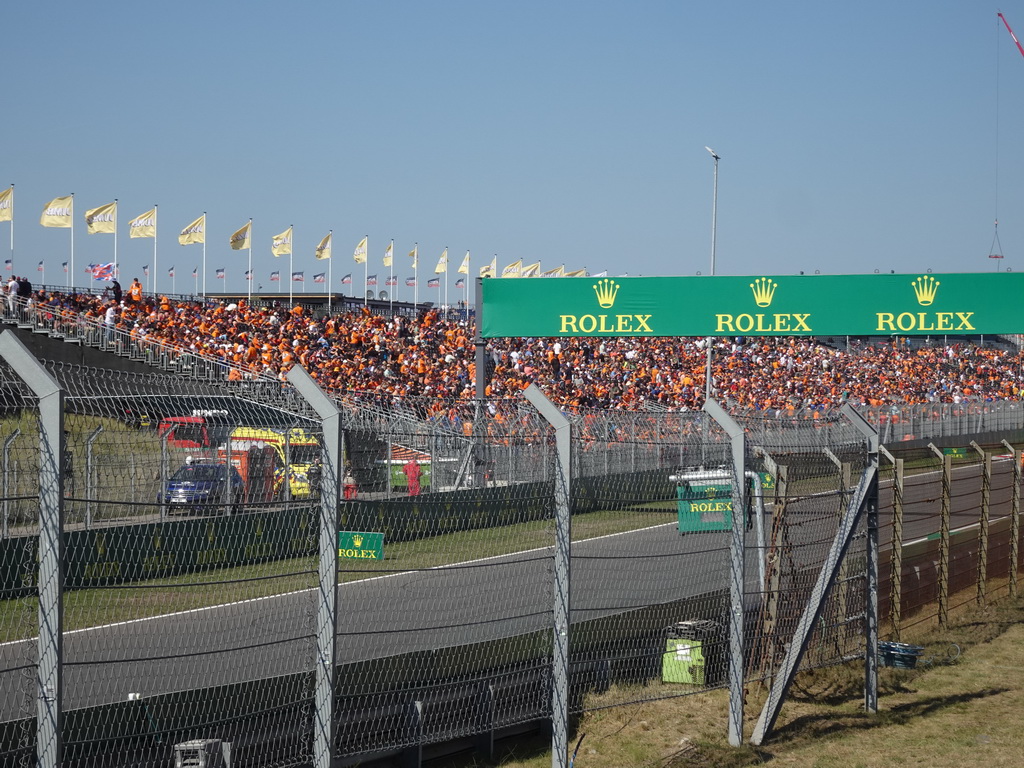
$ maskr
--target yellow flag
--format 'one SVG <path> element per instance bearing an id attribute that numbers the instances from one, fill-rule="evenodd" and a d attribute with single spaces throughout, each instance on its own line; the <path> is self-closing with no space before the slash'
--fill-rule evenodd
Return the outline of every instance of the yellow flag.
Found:
<path id="1" fill-rule="evenodd" d="M 383 265 L 391 268 L 393 261 L 393 249 L 394 241 L 392 240 L 386 249 L 383 259 Z"/>
<path id="2" fill-rule="evenodd" d="M 279 257 L 283 255 L 290 255 L 292 252 L 292 243 L 293 227 L 289 226 L 284 232 L 274 236 L 272 243 L 272 252 L 274 256 Z"/>
<path id="3" fill-rule="evenodd" d="M 178 238 L 180 245 L 184 245 L 200 243 L 205 243 L 205 239 L 206 213 L 198 218 L 181 231 Z"/>
<path id="4" fill-rule="evenodd" d="M 0 193 L 0 221 L 13 221 L 13 194 L 14 188 L 13 185 Z"/>
<path id="5" fill-rule="evenodd" d="M 564 264 L 554 269 L 543 272 L 540 276 L 543 277 L 561 277 L 565 276 Z"/>
<path id="6" fill-rule="evenodd" d="M 448 252 L 448 248 L 445 248 L 441 256 L 435 269 L 435 274 L 447 273 Z"/>
<path id="7" fill-rule="evenodd" d="M 503 268 L 501 275 L 502 278 L 517 278 L 521 276 L 522 264 L 522 258 Z"/>
<path id="8" fill-rule="evenodd" d="M 540 275 L 541 262 L 539 261 L 531 265 L 523 267 L 520 274 L 521 277 L 536 277 Z"/>
<path id="9" fill-rule="evenodd" d="M 328 233 L 320 242 L 316 249 L 315 254 L 316 258 L 321 260 L 330 258 L 332 249 L 332 233 Z"/>
<path id="10" fill-rule="evenodd" d="M 461 264 L 457 271 L 460 274 L 469 274 L 470 253 L 468 249 Z"/>
<path id="11" fill-rule="evenodd" d="M 73 196 L 55 198 L 45 207 L 40 219 L 40 224 L 45 227 L 55 227 L 72 228 L 73 202 Z"/>
<path id="12" fill-rule="evenodd" d="M 587 268 L 582 269 L 573 271 L 565 272 L 563 276 L 566 277 L 588 277 Z"/>
<path id="13" fill-rule="evenodd" d="M 357 245 L 354 251 L 353 258 L 356 263 L 366 263 L 367 255 L 367 244 L 368 238 L 364 237 Z"/>
<path id="14" fill-rule="evenodd" d="M 418 245 L 416 245 L 413 250 L 409 252 L 409 256 L 411 259 L 413 268 L 416 268 L 418 263 Z"/>
<path id="15" fill-rule="evenodd" d="M 234 250 L 243 250 L 251 247 L 251 221 L 231 235 L 230 240 L 230 248 Z"/>
<path id="16" fill-rule="evenodd" d="M 105 233 L 115 233 L 116 229 L 117 207 L 117 200 L 112 203 L 108 204 L 89 210 L 85 214 L 85 218 L 88 234 Z"/>
<path id="17" fill-rule="evenodd" d="M 154 208 L 129 221 L 129 234 L 130 238 L 156 238 L 157 210 L 154 206 Z"/>
<path id="18" fill-rule="evenodd" d="M 481 278 L 492 277 L 496 277 L 496 255 L 491 263 L 481 268 L 479 273 Z"/>

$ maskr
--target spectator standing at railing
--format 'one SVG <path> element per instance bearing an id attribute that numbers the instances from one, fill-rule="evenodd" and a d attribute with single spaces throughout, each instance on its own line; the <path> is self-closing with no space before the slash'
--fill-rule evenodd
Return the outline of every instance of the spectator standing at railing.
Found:
<path id="1" fill-rule="evenodd" d="M 7 282 L 7 296 L 8 310 L 10 315 L 13 316 L 15 312 L 16 302 L 16 298 L 18 294 L 19 284 L 18 278 L 12 275 L 11 279 Z"/>
<path id="2" fill-rule="evenodd" d="M 137 305 L 141 304 L 143 297 L 143 287 L 138 278 L 135 277 L 129 288 L 129 300 L 132 304 Z"/>
<path id="3" fill-rule="evenodd" d="M 108 343 L 112 342 L 117 315 L 117 303 L 112 301 L 105 309 L 103 320 L 106 336 Z"/>

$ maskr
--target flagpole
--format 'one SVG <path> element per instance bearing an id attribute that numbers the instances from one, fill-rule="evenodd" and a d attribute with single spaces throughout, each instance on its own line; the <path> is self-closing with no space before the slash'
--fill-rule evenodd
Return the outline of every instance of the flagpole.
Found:
<path id="1" fill-rule="evenodd" d="M 389 265 L 389 284 L 387 287 L 389 288 L 389 314 L 393 314 L 393 303 L 394 299 L 393 295 L 397 286 L 390 284 L 394 282 L 393 279 L 394 245 L 394 241 L 392 238 L 391 243 L 391 257 Z"/>
<path id="2" fill-rule="evenodd" d="M 447 273 L 448 269 L 447 258 L 447 253 L 448 249 L 446 245 L 444 251 L 446 255 L 445 264 L 445 270 L 444 272 L 445 276 L 444 280 L 445 284 L 444 289 L 444 305 L 445 319 L 447 319 L 448 305 L 448 280 Z"/>
<path id="3" fill-rule="evenodd" d="M 114 280 L 118 280 L 119 276 L 118 263 L 118 256 L 117 247 L 118 243 L 117 230 L 117 219 L 118 199 L 114 198 L 114 255 L 113 253 L 114 268 L 113 272 Z"/>
<path id="4" fill-rule="evenodd" d="M 69 275 L 74 272 L 74 228 L 73 224 L 74 220 L 74 193 L 71 193 L 71 211 L 72 217 L 70 231 L 71 243 L 70 270 Z M 69 287 L 70 285 L 70 276 L 69 278 Z"/>
<path id="5" fill-rule="evenodd" d="M 10 243 L 11 259 L 12 273 L 13 275 L 15 254 L 14 243 L 14 183 L 11 184 L 11 195 L 10 199 L 11 207 L 10 232 Z"/>
<path id="6" fill-rule="evenodd" d="M 248 259 L 248 268 L 251 275 L 252 268 L 252 231 L 252 219 L 250 216 L 249 223 L 249 230 L 248 232 L 249 236 Z M 247 303 L 251 305 L 251 280 L 247 287 Z M 204 274 L 204 282 L 205 280 L 205 272 Z"/>
<path id="7" fill-rule="evenodd" d="M 332 305 L 333 291 L 332 272 L 333 250 L 333 230 L 329 230 L 328 241 L 330 245 L 330 254 L 328 257 L 328 277 L 327 281 L 328 301 L 328 315 L 332 315 Z"/>
<path id="8" fill-rule="evenodd" d="M 206 232 L 208 228 L 208 224 L 206 218 L 207 213 L 204 210 L 203 217 L 203 250 L 202 254 L 203 270 L 203 298 L 205 302 L 206 280 Z"/>
<path id="9" fill-rule="evenodd" d="M 151 295 L 155 295 L 156 291 L 158 271 L 157 252 L 158 217 L 158 206 L 154 203 L 154 239 L 153 267 L 152 280 L 150 281 Z"/>
<path id="10" fill-rule="evenodd" d="M 364 308 L 368 303 L 368 292 L 367 288 L 368 274 L 368 260 L 369 250 L 368 235 L 365 236 L 366 246 L 366 251 L 364 254 Z"/>
<path id="11" fill-rule="evenodd" d="M 414 303 L 414 315 L 417 311 L 418 303 L 418 243 L 414 243 Z"/>

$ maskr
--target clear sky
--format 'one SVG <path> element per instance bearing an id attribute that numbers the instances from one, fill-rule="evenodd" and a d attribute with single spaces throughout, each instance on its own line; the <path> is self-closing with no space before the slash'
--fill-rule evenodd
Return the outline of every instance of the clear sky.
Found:
<path id="1" fill-rule="evenodd" d="M 352 272 L 360 296 L 364 272 L 351 255 L 362 236 L 369 236 L 369 270 L 383 288 L 385 246 L 394 239 L 398 298 L 411 300 L 409 251 L 419 243 L 419 299 L 441 301 L 444 291 L 425 287 L 444 248 L 449 248 L 449 300 L 457 299 L 455 271 L 469 249 L 472 276 L 496 254 L 499 268 L 516 260 L 612 274 L 690 275 L 711 270 L 713 149 L 719 154 L 716 272 L 730 274 L 994 271 L 1024 268 L 1024 59 L 995 15 L 998 9 L 1024 35 L 1024 0 L 994 5 L 973 0 L 822 2 L 547 1 L 205 2 L 146 3 L 9 0 L 1 4 L 0 187 L 15 184 L 14 269 L 38 283 L 37 263 L 44 260 L 46 283 L 64 284 L 61 262 L 71 259 L 70 230 L 40 227 L 39 214 L 51 198 L 75 192 L 74 283 L 89 284 L 83 265 L 113 260 L 113 235 L 86 235 L 85 210 L 119 199 L 118 259 L 124 284 L 149 264 L 164 292 L 172 287 L 166 269 L 175 266 L 177 292 L 191 291 L 203 247 L 178 245 L 179 230 L 207 211 L 207 290 L 244 291 L 248 254 L 228 249 L 229 235 L 253 218 L 253 288 L 287 290 L 288 258 L 271 256 L 271 237 L 294 224 L 293 268 L 306 274 L 295 293 L 318 290 L 311 277 L 327 267 L 312 256 L 319 239 L 334 230 L 333 289 L 348 294 L 340 276 Z M 153 239 L 129 239 L 127 222 L 158 203 L 157 268 L 153 270 Z M 1003 260 L 989 260 L 997 215 Z M 0 253 L 9 252 L 9 224 L 0 222 Z M 286 282 L 268 282 L 277 268 Z"/>

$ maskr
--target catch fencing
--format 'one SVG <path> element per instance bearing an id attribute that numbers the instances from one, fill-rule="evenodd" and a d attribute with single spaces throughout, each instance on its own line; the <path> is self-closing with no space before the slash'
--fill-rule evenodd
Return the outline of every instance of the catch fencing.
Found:
<path id="1" fill-rule="evenodd" d="M 0 370 L 4 537 L 0 541 L 0 762 L 22 766 L 168 764 L 185 749 L 230 749 L 231 766 L 305 766 L 401 755 L 414 764 L 432 744 L 468 744 L 492 758 L 497 739 L 543 721 L 554 724 L 553 745 L 564 754 L 571 717 L 601 708 L 730 689 L 729 738 L 745 741 L 757 714 L 743 711 L 743 687 L 775 684 L 791 665 L 798 670 L 872 657 L 870 637 L 888 617 L 891 637 L 941 602 L 923 581 L 871 586 L 871 438 L 849 413 L 810 414 L 559 412 L 541 398 L 487 402 L 409 400 L 400 404 L 318 399 L 307 377 L 253 387 L 69 367 L 29 361 L 5 335 Z M 962 572 L 1015 573 L 1021 461 L 995 459 L 988 483 L 986 569 L 956 555 L 958 513 L 979 524 L 985 462 L 979 453 L 973 470 L 954 468 L 946 485 L 932 466 L 903 466 L 898 496 L 894 470 L 884 470 L 880 503 L 881 578 L 900 551 L 899 574 L 920 564 L 917 539 L 941 530 L 942 490 L 951 498 L 949 596 L 963 587 Z M 234 434 L 203 450 L 175 445 L 159 427 L 161 419 L 196 412 L 225 412 Z M 241 486 L 225 478 L 206 486 L 203 498 L 170 487 L 177 470 L 204 465 L 238 468 Z M 298 429 L 322 451 L 319 479 L 291 450 Z M 880 615 L 868 597 L 883 596 Z"/>

